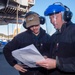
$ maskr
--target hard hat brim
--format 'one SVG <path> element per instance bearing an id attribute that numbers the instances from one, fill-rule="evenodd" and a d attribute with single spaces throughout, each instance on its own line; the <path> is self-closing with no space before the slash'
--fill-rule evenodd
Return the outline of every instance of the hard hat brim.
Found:
<path id="1" fill-rule="evenodd" d="M 44 15 L 47 16 L 58 13 L 66 10 L 65 9 L 63 6 L 59 5 L 53 5 L 55 4 L 48 6 L 49 7 L 45 10 Z"/>

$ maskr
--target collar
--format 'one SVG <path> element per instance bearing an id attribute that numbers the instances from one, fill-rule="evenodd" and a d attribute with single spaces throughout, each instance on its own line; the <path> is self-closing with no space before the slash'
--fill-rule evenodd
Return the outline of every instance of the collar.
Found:
<path id="1" fill-rule="evenodd" d="M 40 31 L 38 35 L 39 37 L 40 38 L 44 36 L 46 32 L 45 30 L 40 27 Z M 34 35 L 30 29 L 26 31 L 28 32 L 28 33 L 32 35 Z"/>
<path id="2" fill-rule="evenodd" d="M 58 29 L 57 32 L 60 33 L 64 32 L 64 31 L 69 25 L 73 25 L 72 24 L 71 20 L 70 22 L 64 23 L 59 31 Z"/>

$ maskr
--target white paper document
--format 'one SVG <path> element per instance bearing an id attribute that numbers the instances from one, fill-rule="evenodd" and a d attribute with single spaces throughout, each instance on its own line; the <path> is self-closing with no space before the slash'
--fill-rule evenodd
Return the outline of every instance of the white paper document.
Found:
<path id="1" fill-rule="evenodd" d="M 37 61 L 44 60 L 45 59 L 40 53 L 37 49 L 33 44 L 32 44 L 28 46 L 23 48 L 12 51 L 12 53 L 13 57 L 14 57 L 26 65 L 30 67 L 38 67 L 36 64 Z"/>

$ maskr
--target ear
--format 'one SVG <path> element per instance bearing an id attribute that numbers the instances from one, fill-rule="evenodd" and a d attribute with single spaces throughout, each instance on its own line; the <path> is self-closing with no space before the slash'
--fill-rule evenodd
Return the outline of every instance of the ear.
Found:
<path id="1" fill-rule="evenodd" d="M 27 29 L 26 26 L 26 22 L 24 20 L 23 25 L 23 26 L 26 30 Z"/>
<path id="2" fill-rule="evenodd" d="M 65 11 L 64 14 L 64 20 L 68 22 L 71 21 L 72 17 L 72 15 L 73 15 L 71 11 Z"/>
<path id="3" fill-rule="evenodd" d="M 42 26 L 45 22 L 45 17 L 41 16 L 39 17 L 40 19 L 40 24 L 42 24 Z"/>
<path id="4" fill-rule="evenodd" d="M 73 14 L 70 10 L 70 8 L 65 5 L 64 4 L 65 10 L 64 15 L 63 16 L 65 21 L 69 22 L 70 20 L 71 22 L 71 19 L 73 15 Z"/>

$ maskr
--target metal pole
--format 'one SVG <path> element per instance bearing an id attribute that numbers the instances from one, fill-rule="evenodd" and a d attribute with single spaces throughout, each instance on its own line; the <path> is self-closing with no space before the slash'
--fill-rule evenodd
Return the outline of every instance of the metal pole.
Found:
<path id="1" fill-rule="evenodd" d="M 17 6 L 17 35 L 18 33 L 18 4 Z"/>
<path id="2" fill-rule="evenodd" d="M 8 41 L 9 39 L 9 24 L 7 25 L 8 35 Z"/>
<path id="3" fill-rule="evenodd" d="M 19 15 L 18 12 L 20 8 L 20 5 L 17 5 L 17 35 L 18 33 L 18 19 L 19 21 L 18 16 Z"/>
<path id="4" fill-rule="evenodd" d="M 19 33 L 18 30 L 18 12 L 20 8 L 20 5 L 17 5 L 17 35 Z"/>
<path id="5" fill-rule="evenodd" d="M 48 33 L 47 21 L 46 19 L 46 32 Z M 46 17 L 45 16 L 45 18 L 46 18 Z"/>

